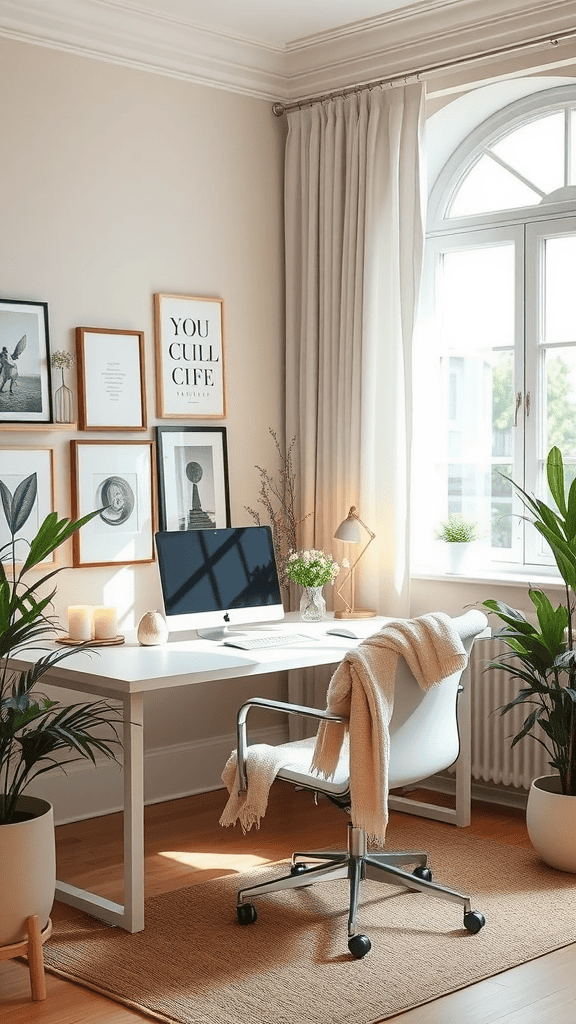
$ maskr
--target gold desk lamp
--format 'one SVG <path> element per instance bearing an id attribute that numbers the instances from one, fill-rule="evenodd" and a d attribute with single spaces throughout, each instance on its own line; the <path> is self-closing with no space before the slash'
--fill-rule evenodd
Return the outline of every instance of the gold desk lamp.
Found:
<path id="1" fill-rule="evenodd" d="M 376 617 L 377 611 L 354 608 L 354 571 L 358 563 L 365 553 L 371 542 L 375 539 L 375 535 L 358 516 L 356 506 L 351 506 L 347 518 L 341 523 L 334 535 L 335 539 L 348 543 L 361 543 L 362 539 L 360 525 L 364 528 L 369 536 L 368 541 L 350 568 L 341 585 L 337 588 L 336 593 L 344 602 L 346 610 L 338 610 L 334 611 L 334 617 L 340 619 L 351 619 Z M 351 602 L 349 603 L 341 592 L 345 586 L 350 579 L 350 594 Z"/>

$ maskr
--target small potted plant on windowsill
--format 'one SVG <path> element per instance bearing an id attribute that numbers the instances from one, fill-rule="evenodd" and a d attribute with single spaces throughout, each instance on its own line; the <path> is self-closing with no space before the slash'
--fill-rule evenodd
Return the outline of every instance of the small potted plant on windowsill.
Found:
<path id="1" fill-rule="evenodd" d="M 56 590 L 46 593 L 46 585 L 64 567 L 56 568 L 30 582 L 27 574 L 101 510 L 97 510 L 77 521 L 59 520 L 55 511 L 47 516 L 19 562 L 15 547 L 28 543 L 17 537 L 35 505 L 37 481 L 35 473 L 23 480 L 12 495 L 4 482 L 0 480 L 0 496 L 11 539 L 0 550 L 0 947 L 25 940 L 27 919 L 37 914 L 41 929 L 46 926 L 55 893 L 55 845 L 52 807 L 47 801 L 24 794 L 33 779 L 55 767 L 83 757 L 95 761 L 95 753 L 116 760 L 118 710 L 103 700 L 83 704 L 62 705 L 35 691 L 38 683 L 53 665 L 74 652 L 72 648 L 58 649 L 46 644 L 59 628 L 49 609 Z M 44 651 L 30 670 L 12 671 L 9 660 L 29 650 Z M 62 762 L 53 757 L 58 751 L 73 755 Z"/>
<path id="2" fill-rule="evenodd" d="M 476 522 L 466 518 L 459 513 L 450 513 L 445 521 L 440 523 L 435 537 L 447 544 L 448 564 L 448 573 L 457 574 L 462 570 L 463 563 L 472 543 L 479 538 L 479 528 Z"/>
<path id="3" fill-rule="evenodd" d="M 483 605 L 498 616 L 505 625 L 497 635 L 505 642 L 509 652 L 490 666 L 507 672 L 520 683 L 518 696 L 499 710 L 504 715 L 516 705 L 525 704 L 529 710 L 522 728 L 513 739 L 512 746 L 528 736 L 543 745 L 550 757 L 549 763 L 554 773 L 533 780 L 529 794 L 527 812 L 527 827 L 532 844 L 545 862 L 564 871 L 576 872 L 576 647 L 572 616 L 576 603 L 576 479 L 571 485 L 566 496 L 562 455 L 557 447 L 552 447 L 547 458 L 547 478 L 555 509 L 528 494 L 512 481 L 526 509 L 531 513 L 533 524 L 550 548 L 564 584 L 566 598 L 556 608 L 541 590 L 530 588 L 529 595 L 536 612 L 536 623 L 531 622 L 519 611 L 497 600 L 486 600 Z"/>

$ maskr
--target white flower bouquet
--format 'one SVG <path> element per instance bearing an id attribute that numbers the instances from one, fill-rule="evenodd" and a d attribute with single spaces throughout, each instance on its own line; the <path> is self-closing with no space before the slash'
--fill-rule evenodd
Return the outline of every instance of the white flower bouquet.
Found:
<path id="1" fill-rule="evenodd" d="M 333 583 L 340 570 L 339 564 L 333 560 L 331 555 L 327 555 L 322 551 L 313 549 L 290 553 L 287 559 L 285 571 L 288 578 L 292 581 L 304 587 L 320 587 L 328 583 Z"/>

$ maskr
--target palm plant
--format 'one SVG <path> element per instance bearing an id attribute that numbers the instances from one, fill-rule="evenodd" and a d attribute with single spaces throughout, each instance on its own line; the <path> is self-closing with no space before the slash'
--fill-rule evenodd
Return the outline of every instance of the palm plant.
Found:
<path id="1" fill-rule="evenodd" d="M 62 766 L 80 758 L 89 758 L 95 764 L 95 752 L 117 761 L 114 746 L 120 743 L 115 723 L 119 718 L 119 711 L 105 701 L 60 706 L 58 702 L 32 693 L 38 682 L 54 664 L 73 653 L 72 649 L 58 650 L 48 648 L 28 671 L 12 671 L 9 660 L 28 650 L 37 650 L 60 627 L 49 611 L 56 589 L 43 596 L 39 592 L 63 567 L 51 571 L 31 583 L 24 579 L 28 571 L 41 562 L 74 533 L 102 510 L 97 510 L 76 521 L 58 518 L 55 512 L 49 514 L 30 543 L 18 538 L 18 545 L 28 544 L 27 555 L 21 564 L 16 559 L 16 536 L 28 520 L 36 499 L 37 481 L 35 472 L 21 482 L 12 494 L 0 480 L 0 496 L 11 539 L 0 548 L 0 824 L 9 824 L 16 820 L 18 799 L 33 779 L 52 769 L 54 765 Z M 64 761 L 56 761 L 53 755 L 60 750 L 68 750 L 76 755 Z"/>
<path id="2" fill-rule="evenodd" d="M 557 447 L 552 447 L 547 458 L 547 480 L 557 510 L 528 494 L 516 484 L 512 482 L 525 507 L 531 514 L 533 524 L 551 549 L 565 586 L 565 600 L 555 608 L 542 590 L 530 588 L 529 595 L 536 612 L 536 624 L 529 622 L 521 612 L 499 601 L 487 600 L 483 605 L 498 615 L 505 625 L 497 635 L 504 640 L 510 652 L 489 666 L 507 672 L 522 684 L 516 698 L 498 710 L 504 714 L 523 702 L 531 709 L 517 735 L 513 737 L 512 746 L 529 734 L 544 746 L 550 756 L 550 766 L 559 773 L 562 794 L 576 796 L 576 657 L 572 619 L 576 594 L 576 479 L 572 483 L 566 496 L 562 455 Z"/>

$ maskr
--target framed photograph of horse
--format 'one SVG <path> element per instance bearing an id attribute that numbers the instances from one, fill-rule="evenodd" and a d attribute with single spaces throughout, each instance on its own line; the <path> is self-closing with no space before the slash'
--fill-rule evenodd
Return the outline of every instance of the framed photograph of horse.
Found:
<path id="1" fill-rule="evenodd" d="M 48 305 L 43 302 L 0 299 L 0 423 L 52 423 L 52 401 L 50 377 L 49 350 Z"/>

